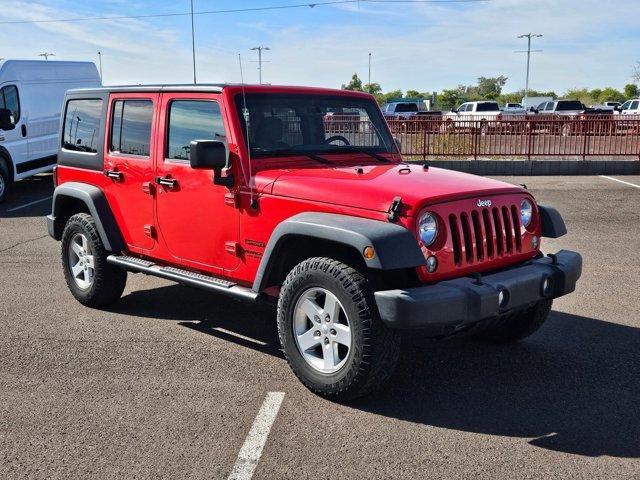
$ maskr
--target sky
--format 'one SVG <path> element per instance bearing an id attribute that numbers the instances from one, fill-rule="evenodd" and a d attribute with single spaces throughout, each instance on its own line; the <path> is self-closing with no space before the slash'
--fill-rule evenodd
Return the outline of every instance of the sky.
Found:
<path id="1" fill-rule="evenodd" d="M 368 53 L 372 54 L 371 79 L 387 91 L 396 89 L 429 92 L 475 83 L 478 76 L 507 76 L 506 92 L 524 88 L 526 55 L 514 51 L 526 49 L 526 40 L 515 38 L 520 34 L 532 32 L 544 35 L 534 39 L 532 48 L 544 51 L 532 54 L 530 88 L 561 93 L 570 88 L 621 87 L 630 82 L 634 63 L 640 59 L 640 0 L 491 0 L 469 3 L 367 2 L 276 10 L 198 15 L 195 19 L 197 82 L 240 82 L 238 54 L 242 57 L 245 82 L 258 83 L 257 54 L 249 48 L 261 45 L 271 47 L 264 54 L 263 82 L 274 84 L 338 87 L 356 73 L 366 82 L 368 77 Z M 38 0 L 32 1 L 0 0 L 0 58 L 37 58 L 38 53 L 53 52 L 56 60 L 91 60 L 98 63 L 97 51 L 102 51 L 104 84 L 174 83 L 193 82 L 190 16 L 100 21 L 2 24 L 9 21 L 67 19 L 91 16 L 141 15 L 189 12 L 189 0 L 155 1 L 125 0 Z M 193 0 L 195 12 L 202 11 L 301 4 L 306 0 Z"/>

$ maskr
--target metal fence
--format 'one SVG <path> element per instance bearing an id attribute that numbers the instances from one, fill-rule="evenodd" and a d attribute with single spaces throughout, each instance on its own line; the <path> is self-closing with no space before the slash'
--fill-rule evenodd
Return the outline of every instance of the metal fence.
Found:
<path id="1" fill-rule="evenodd" d="M 406 157 L 416 159 L 426 159 L 442 157 L 476 158 L 569 158 L 584 159 L 588 157 L 640 159 L 640 117 L 618 115 L 567 117 L 537 115 L 537 116 L 505 117 L 488 120 L 477 120 L 461 117 L 451 118 L 431 117 L 403 120 L 393 119 L 387 121 L 394 137 L 400 142 L 401 152 Z M 375 135 L 369 122 L 363 122 L 350 117 L 344 119 L 333 117 L 330 122 L 325 122 L 326 134 L 340 134 L 360 144 L 371 144 L 371 136 Z"/>

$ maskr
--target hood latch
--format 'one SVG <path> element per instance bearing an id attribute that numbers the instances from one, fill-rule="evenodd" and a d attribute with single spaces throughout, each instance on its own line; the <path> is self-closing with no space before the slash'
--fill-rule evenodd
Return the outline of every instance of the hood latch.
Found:
<path id="1" fill-rule="evenodd" d="M 388 213 L 388 217 L 387 217 L 390 222 L 395 222 L 401 212 L 402 208 L 402 200 L 400 196 L 396 196 L 393 200 L 389 208 Z"/>

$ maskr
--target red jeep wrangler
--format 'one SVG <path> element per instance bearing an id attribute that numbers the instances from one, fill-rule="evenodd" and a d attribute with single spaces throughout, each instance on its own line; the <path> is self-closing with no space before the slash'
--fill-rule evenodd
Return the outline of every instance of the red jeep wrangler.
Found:
<path id="1" fill-rule="evenodd" d="M 69 288 L 78 301 L 94 308 L 116 301 L 123 292 L 128 271 L 152 275 L 251 302 L 278 298 L 277 324 L 283 351 L 296 376 L 314 392 L 335 399 L 348 399 L 368 393 L 390 377 L 399 354 L 401 329 L 416 329 L 429 336 L 442 337 L 466 331 L 490 341 L 508 342 L 524 338 L 538 329 L 551 311 L 552 299 L 572 292 L 581 273 L 581 255 L 565 250 L 546 257 L 540 252 L 540 238 L 563 236 L 566 228 L 557 210 L 537 204 L 525 189 L 490 179 L 403 162 L 374 97 L 351 91 L 293 87 L 224 85 L 191 86 L 137 86 L 68 91 L 65 101 L 54 198 L 48 225 L 50 236 L 62 242 L 62 265 Z M 328 117 L 341 110 L 360 117 L 360 122 L 349 122 L 337 133 Z"/>

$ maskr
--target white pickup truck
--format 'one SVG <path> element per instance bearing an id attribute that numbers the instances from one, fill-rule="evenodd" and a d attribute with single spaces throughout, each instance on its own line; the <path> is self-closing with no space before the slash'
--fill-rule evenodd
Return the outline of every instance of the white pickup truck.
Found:
<path id="1" fill-rule="evenodd" d="M 483 133 L 489 129 L 490 123 L 502 117 L 502 112 L 497 102 L 493 101 L 474 101 L 463 103 L 457 108 L 443 115 L 442 131 L 449 131 L 455 129 L 466 129 L 473 130 L 478 129 Z"/>

